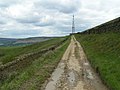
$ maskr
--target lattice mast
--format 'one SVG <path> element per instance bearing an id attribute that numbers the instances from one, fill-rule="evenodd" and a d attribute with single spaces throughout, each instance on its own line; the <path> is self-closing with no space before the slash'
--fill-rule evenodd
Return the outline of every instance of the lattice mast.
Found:
<path id="1" fill-rule="evenodd" d="M 74 18 L 74 14 L 73 16 L 72 27 L 72 33 L 75 33 L 75 27 Z"/>

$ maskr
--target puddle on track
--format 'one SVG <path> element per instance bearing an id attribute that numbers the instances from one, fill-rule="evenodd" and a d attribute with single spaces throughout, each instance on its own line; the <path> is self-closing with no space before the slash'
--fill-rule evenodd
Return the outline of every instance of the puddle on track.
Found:
<path id="1" fill-rule="evenodd" d="M 57 82 L 60 78 L 64 72 L 65 64 L 62 62 L 60 62 L 58 66 L 52 74 L 52 75 L 49 82 L 46 86 L 45 90 L 55 90 Z"/>
<path id="2" fill-rule="evenodd" d="M 73 85 L 76 79 L 75 78 L 75 74 L 72 70 L 72 72 L 68 73 L 68 78 L 69 82 Z"/>

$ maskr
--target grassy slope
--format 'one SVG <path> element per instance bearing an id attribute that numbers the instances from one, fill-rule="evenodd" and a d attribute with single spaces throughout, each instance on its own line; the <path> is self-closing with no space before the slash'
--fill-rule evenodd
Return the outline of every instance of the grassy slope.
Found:
<path id="1" fill-rule="evenodd" d="M 101 77 L 108 86 L 113 90 L 120 90 L 120 34 L 114 33 L 108 33 L 106 34 L 97 34 L 85 35 L 81 35 L 77 34 L 75 35 L 77 40 L 81 43 L 87 55 L 88 59 L 91 63 L 94 68 L 97 67 L 99 67 L 100 75 Z"/>
<path id="2" fill-rule="evenodd" d="M 18 90 L 18 88 L 24 86 L 24 82 L 26 85 L 25 81 L 26 82 L 29 84 L 31 83 L 31 85 L 27 86 L 25 90 L 39 90 L 41 86 L 42 83 L 49 77 L 50 77 L 50 75 L 54 69 L 57 65 L 66 49 L 69 44 L 70 40 L 66 40 L 68 41 L 66 42 L 59 48 L 53 52 L 54 51 L 48 52 L 50 53 L 45 54 L 41 57 L 37 59 L 34 61 L 33 62 L 28 68 L 26 68 L 21 72 L 14 72 L 16 73 L 20 73 L 17 75 L 18 74 L 14 74 L 18 76 L 16 76 L 13 78 L 8 79 L 1 87 L 0 89 L 3 90 Z"/>
<path id="3" fill-rule="evenodd" d="M 2 62 L 4 64 L 13 60 L 14 60 L 15 57 L 20 55 L 23 54 L 31 52 L 39 51 L 40 50 L 46 48 L 55 44 L 63 40 L 65 38 L 56 38 L 42 42 L 31 45 L 19 47 L 14 47 L 16 46 L 10 47 L 0 47 L 0 62 Z"/>

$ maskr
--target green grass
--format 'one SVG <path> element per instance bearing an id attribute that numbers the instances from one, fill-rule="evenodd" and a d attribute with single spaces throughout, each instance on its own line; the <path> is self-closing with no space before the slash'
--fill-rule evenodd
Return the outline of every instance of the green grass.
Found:
<path id="1" fill-rule="evenodd" d="M 19 56 L 20 55 L 32 52 L 40 51 L 41 50 L 49 47 L 56 44 L 57 43 L 61 41 L 67 37 L 62 37 L 64 38 L 56 38 L 52 39 L 42 42 L 31 45 L 25 46 L 20 46 L 6 47 L 0 47 L 0 62 L 2 62 L 2 64 L 8 63 L 9 62 L 15 59 L 15 57 Z"/>
<path id="2" fill-rule="evenodd" d="M 94 68 L 99 67 L 100 75 L 103 80 L 108 86 L 112 90 L 120 90 L 120 34 L 118 33 L 107 33 L 105 34 L 93 34 L 87 35 L 89 34 L 84 35 L 76 34 L 75 36 L 77 40 L 81 43 L 87 55 L 88 59 L 91 63 Z"/>
<path id="3" fill-rule="evenodd" d="M 60 45 L 62 46 L 54 51 L 50 51 L 50 52 L 45 54 L 39 58 L 33 61 L 31 65 L 27 68 L 26 68 L 20 72 L 14 72 L 16 73 L 20 73 L 18 74 L 14 74 L 13 77 L 14 78 L 10 78 L 4 82 L 5 83 L 0 86 L 1 87 L 0 90 L 19 90 L 17 89 L 25 85 L 23 84 L 27 84 L 25 82 L 33 83 L 27 87 L 26 86 L 26 90 L 39 90 L 41 86 L 42 83 L 49 77 L 50 77 L 50 75 L 59 62 L 62 56 L 69 44 L 70 40 L 68 40 L 62 45 Z"/>

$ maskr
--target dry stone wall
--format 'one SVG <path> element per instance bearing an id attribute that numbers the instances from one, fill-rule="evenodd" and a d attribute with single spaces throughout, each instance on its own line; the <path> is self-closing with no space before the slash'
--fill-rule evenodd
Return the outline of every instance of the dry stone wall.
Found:
<path id="1" fill-rule="evenodd" d="M 40 51 L 26 54 L 22 55 L 18 57 L 16 57 L 16 60 L 11 61 L 13 62 L 7 62 L 9 63 L 0 66 L 0 83 L 1 83 L 5 80 L 10 77 L 10 75 L 14 74 L 15 72 L 19 70 L 23 70 L 23 69 L 31 64 L 33 60 L 37 59 L 38 58 L 42 55 L 50 51 L 52 51 L 59 47 L 61 45 L 66 41 L 67 41 L 68 38 L 67 38 L 62 41 L 58 43 L 57 44 L 47 48 L 48 49 L 44 49 Z"/>
<path id="2" fill-rule="evenodd" d="M 120 17 L 115 19 L 100 25 L 95 27 L 82 32 L 78 32 L 78 33 L 85 34 L 98 34 L 110 32 L 120 32 Z"/>

